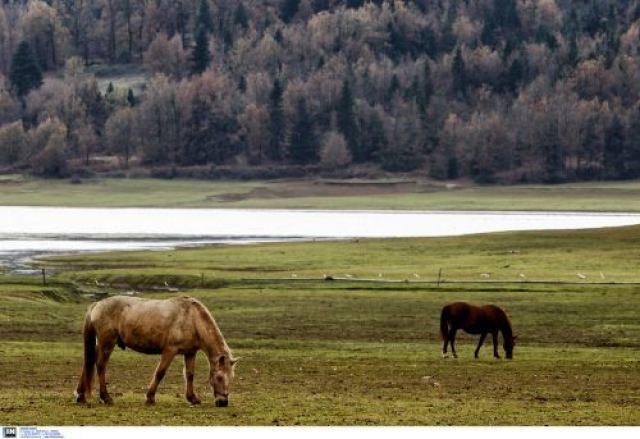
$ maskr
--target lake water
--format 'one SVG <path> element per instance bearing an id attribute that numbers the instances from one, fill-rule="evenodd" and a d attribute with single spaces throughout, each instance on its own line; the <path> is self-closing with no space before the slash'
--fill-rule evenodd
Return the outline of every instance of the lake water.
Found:
<path id="1" fill-rule="evenodd" d="M 106 208 L 0 207 L 0 264 L 16 267 L 23 265 L 26 258 L 36 255 L 65 252 L 151 249 L 168 248 L 216 243 L 237 244 L 298 239 L 412 237 L 435 237 L 506 231 L 597 228 L 640 224 L 640 214 L 567 212 L 481 212 L 349 211 L 204 209 Z"/>

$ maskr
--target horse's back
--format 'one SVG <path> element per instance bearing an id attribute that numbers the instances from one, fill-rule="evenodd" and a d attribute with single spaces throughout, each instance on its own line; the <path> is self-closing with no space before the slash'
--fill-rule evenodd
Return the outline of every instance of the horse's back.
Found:
<path id="1" fill-rule="evenodd" d="M 442 312 L 443 315 L 453 319 L 462 318 L 468 315 L 473 312 L 476 307 L 465 302 L 453 302 L 455 303 L 448 304 L 443 307 Z"/>
<path id="2" fill-rule="evenodd" d="M 194 299 L 186 297 L 180 297 L 162 300 L 145 299 L 123 296 L 114 296 L 96 303 L 91 312 L 91 317 L 97 330 L 108 336 L 116 337 L 120 343 L 137 351 L 147 353 L 160 353 L 167 344 L 177 344 L 184 345 L 186 349 L 191 349 L 196 331 L 194 321 L 190 312 Z"/>
<path id="3" fill-rule="evenodd" d="M 500 308 L 494 305 L 475 306 L 465 302 L 456 302 L 444 306 L 442 312 L 443 316 L 446 317 L 453 326 L 460 328 L 470 333 L 478 333 L 495 330 L 499 321 L 504 313 Z"/>

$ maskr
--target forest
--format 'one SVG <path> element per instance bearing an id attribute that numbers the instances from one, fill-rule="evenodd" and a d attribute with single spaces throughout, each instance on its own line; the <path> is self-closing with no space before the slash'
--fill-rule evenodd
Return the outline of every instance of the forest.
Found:
<path id="1" fill-rule="evenodd" d="M 47 177 L 67 177 L 102 172 L 120 175 L 133 170 L 147 170 L 154 176 L 242 177 L 329 174 L 352 176 L 407 172 L 435 179 L 469 179 L 481 183 L 557 182 L 602 179 L 640 178 L 640 0 L 191 0 L 4 0 L 0 7 L 0 172 L 17 172 Z M 132 72 L 144 78 L 140 87 L 127 80 Z"/>

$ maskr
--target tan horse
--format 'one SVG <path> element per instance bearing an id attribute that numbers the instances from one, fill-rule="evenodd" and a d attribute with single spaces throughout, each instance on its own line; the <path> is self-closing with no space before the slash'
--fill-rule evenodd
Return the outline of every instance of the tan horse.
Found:
<path id="1" fill-rule="evenodd" d="M 100 389 L 100 400 L 109 405 L 113 401 L 107 391 L 105 373 L 108 360 L 116 344 L 123 349 L 128 347 L 138 352 L 149 354 L 160 354 L 161 358 L 146 394 L 146 404 L 154 404 L 156 391 L 175 355 L 184 355 L 184 376 L 186 387 L 185 398 L 192 404 L 200 404 L 200 399 L 194 394 L 193 383 L 196 355 L 199 350 L 205 351 L 210 364 L 210 380 L 216 407 L 228 406 L 230 382 L 234 374 L 234 366 L 236 362 L 209 310 L 198 300 L 185 296 L 162 300 L 146 300 L 132 297 L 114 296 L 92 304 L 87 311 L 84 326 L 84 363 L 76 394 L 77 403 L 84 403 L 91 393 L 95 364 L 98 373 Z"/>

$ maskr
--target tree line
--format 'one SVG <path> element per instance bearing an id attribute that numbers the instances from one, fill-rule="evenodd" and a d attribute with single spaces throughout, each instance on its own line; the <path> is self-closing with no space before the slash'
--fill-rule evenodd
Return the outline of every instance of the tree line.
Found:
<path id="1" fill-rule="evenodd" d="M 635 178 L 640 176 L 640 2 L 636 0 L 404 0 L 31 0 L 3 2 L 0 8 L 0 167 L 50 176 L 66 176 L 78 169 L 99 168 L 116 156 L 116 167 L 144 166 L 153 167 L 230 166 L 234 167 L 305 166 L 315 169 L 380 169 L 390 172 L 416 172 L 439 179 L 471 178 L 480 182 L 516 182 Z M 92 73 L 96 66 L 142 66 L 149 77 L 144 89 L 135 91 L 116 77 L 105 89 Z"/>

